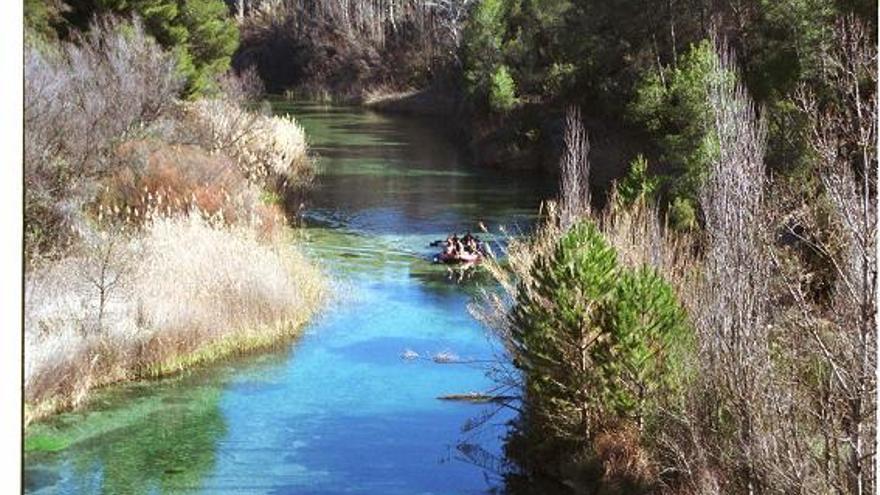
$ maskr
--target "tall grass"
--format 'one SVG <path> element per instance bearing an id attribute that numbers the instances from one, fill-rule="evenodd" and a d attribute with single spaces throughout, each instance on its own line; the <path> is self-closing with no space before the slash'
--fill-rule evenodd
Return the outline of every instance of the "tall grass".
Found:
<path id="1" fill-rule="evenodd" d="M 29 274 L 26 280 L 24 397 L 29 406 L 26 423 L 56 409 L 78 405 L 91 388 L 116 381 L 170 373 L 190 365 L 271 344 L 285 336 L 293 335 L 317 308 L 325 293 L 324 275 L 312 266 L 288 238 L 262 243 L 251 228 L 226 225 L 193 214 L 157 218 L 132 235 L 115 234 L 95 241 L 97 245 Z M 104 271 L 119 279 L 101 303 L 92 274 Z"/>
<path id="2" fill-rule="evenodd" d="M 226 99 L 213 99 L 194 102 L 187 108 L 196 128 L 204 130 L 203 144 L 212 151 L 225 153 L 235 161 L 248 179 L 266 185 L 285 188 L 301 187 L 309 184 L 313 173 L 304 130 L 291 116 L 269 116 L 248 110 Z"/>

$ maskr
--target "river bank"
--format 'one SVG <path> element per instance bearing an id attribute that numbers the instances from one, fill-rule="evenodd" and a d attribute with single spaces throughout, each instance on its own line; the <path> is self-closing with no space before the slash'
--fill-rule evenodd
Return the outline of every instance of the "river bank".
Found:
<path id="1" fill-rule="evenodd" d="M 250 110 L 248 81 L 230 74 L 214 97 L 186 101 L 178 98 L 184 79 L 173 70 L 174 55 L 162 50 L 138 22 L 106 17 L 80 43 L 32 44 L 26 47 L 25 155 L 24 406 L 24 424 L 86 404 L 92 391 L 110 384 L 170 374 L 211 361 L 265 347 L 291 336 L 314 314 L 326 294 L 326 278 L 297 247 L 290 221 L 297 213 L 284 202 L 307 187 L 314 171 L 305 134 L 294 118 L 266 115 Z M 72 100 L 84 110 L 68 111 Z"/>
<path id="2" fill-rule="evenodd" d="M 327 279 L 295 246 L 294 231 L 283 231 L 277 239 L 267 243 L 246 230 L 211 225 L 197 217 L 161 220 L 148 227 L 144 237 L 133 239 L 111 253 L 114 259 L 126 259 L 126 267 L 108 267 L 131 274 L 118 291 L 108 295 L 98 328 L 89 330 L 81 326 L 90 321 L 90 306 L 80 307 L 91 302 L 89 287 L 76 276 L 84 262 L 71 259 L 28 273 L 28 324 L 25 336 L 26 355 L 24 425 L 88 404 L 93 391 L 116 383 L 164 377 L 234 356 L 274 348 L 299 335 L 304 325 L 321 307 L 327 292 Z"/>
<path id="3" fill-rule="evenodd" d="M 320 159 L 297 244 L 304 254 L 324 269 L 342 287 L 325 312 L 309 321 L 298 337 L 270 350 L 194 368 L 169 378 L 116 385 L 96 391 L 93 403 L 32 425 L 25 463 L 26 493 L 74 494 L 123 486 L 198 493 L 278 491 L 335 494 L 343 486 L 357 494 L 474 493 L 500 486 L 498 475 L 472 463 L 464 454 L 481 451 L 500 460 L 502 439 L 513 412 L 496 404 L 438 400 L 442 396 L 487 392 L 492 385 L 480 365 L 435 362 L 432 356 L 455 356 L 472 362 L 491 361 L 498 350 L 466 309 L 479 286 L 431 263 L 431 241 L 450 231 L 472 227 L 479 220 L 494 230 L 501 225 L 525 229 L 533 222 L 540 201 L 555 185 L 539 175 L 504 173 L 477 167 L 461 159 L 457 149 L 438 135 L 432 121 L 373 112 L 354 107 L 272 101 L 277 114 L 294 114 L 310 138 L 310 147 Z M 403 359 L 414 353 L 426 359 Z"/>

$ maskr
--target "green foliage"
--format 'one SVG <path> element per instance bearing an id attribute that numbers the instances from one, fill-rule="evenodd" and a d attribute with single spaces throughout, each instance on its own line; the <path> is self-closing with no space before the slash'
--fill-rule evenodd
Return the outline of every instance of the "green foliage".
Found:
<path id="1" fill-rule="evenodd" d="M 502 113 L 506 113 L 513 109 L 517 103 L 516 90 L 516 85 L 506 66 L 500 65 L 492 75 L 489 93 L 489 98 L 490 108 L 495 112 Z"/>
<path id="2" fill-rule="evenodd" d="M 502 47 L 505 30 L 505 2 L 501 0 L 482 0 L 476 7 L 464 31 L 463 52 L 464 74 L 468 93 L 477 98 L 488 97 L 493 77 L 502 61 Z"/>
<path id="3" fill-rule="evenodd" d="M 678 197 L 673 199 L 669 207 L 668 215 L 670 226 L 676 230 L 682 232 L 693 230 L 698 226 L 696 208 L 693 201 L 687 198 Z"/>
<path id="4" fill-rule="evenodd" d="M 260 203 L 267 205 L 279 205 L 283 203 L 283 198 L 278 193 L 264 190 L 260 195 Z"/>
<path id="5" fill-rule="evenodd" d="M 229 17 L 225 3 L 219 0 L 188 0 L 183 5 L 180 18 L 182 24 L 189 34 L 186 48 L 192 59 L 194 71 L 187 75 L 189 83 L 187 90 L 190 94 L 202 94 L 215 91 L 215 78 L 229 69 L 231 57 L 238 47 L 239 33 L 235 25 Z"/>
<path id="6" fill-rule="evenodd" d="M 603 354 L 600 360 L 608 369 L 609 375 L 616 377 L 612 404 L 620 414 L 633 414 L 637 418 L 643 418 L 649 409 L 647 405 L 656 400 L 659 393 L 667 393 L 682 385 L 679 370 L 682 360 L 678 359 L 690 340 L 684 312 L 679 304 L 672 288 L 656 271 L 647 266 L 634 271 L 623 271 L 617 281 L 614 296 L 610 301 L 605 313 L 606 327 L 610 329 L 610 339 L 607 345 L 601 348 Z"/>
<path id="7" fill-rule="evenodd" d="M 647 413 L 648 395 L 659 396 L 675 387 L 674 374 L 670 372 L 677 364 L 671 357 L 689 340 L 685 316 L 670 286 L 651 269 L 643 268 L 633 271 L 618 265 L 617 254 L 592 222 L 585 221 L 575 225 L 560 238 L 551 256 L 536 263 L 532 270 L 532 282 L 522 287 L 512 314 L 513 329 L 511 337 L 516 350 L 515 365 L 525 372 L 528 398 L 538 423 L 554 423 L 548 429 L 546 424 L 537 427 L 557 432 L 562 438 L 586 441 L 593 424 L 598 420 L 607 421 L 617 418 L 634 418 L 640 421 Z"/>
<path id="8" fill-rule="evenodd" d="M 640 154 L 630 163 L 628 174 L 617 184 L 617 199 L 624 205 L 630 205 L 638 201 L 650 201 L 654 196 L 659 185 L 659 179 L 648 175 L 648 163 L 644 156 Z"/>
<path id="9" fill-rule="evenodd" d="M 68 19 L 81 29 L 85 29 L 92 16 L 112 13 L 125 16 L 136 14 L 142 18 L 147 32 L 157 40 L 162 47 L 173 52 L 177 56 L 178 70 L 186 79 L 185 94 L 190 97 L 211 93 L 216 90 L 214 79 L 227 70 L 232 56 L 238 46 L 239 38 L 238 30 L 228 12 L 228 8 L 222 0 L 99 0 L 95 2 L 80 1 L 71 2 L 71 12 L 67 14 Z"/>
<path id="10" fill-rule="evenodd" d="M 550 67 L 546 75 L 543 80 L 542 93 L 549 95 L 558 95 L 564 92 L 574 84 L 576 67 L 573 63 L 553 63 Z"/>
<path id="11" fill-rule="evenodd" d="M 61 19 L 59 6 L 54 0 L 25 0 L 23 13 L 25 26 L 28 31 L 37 35 L 45 39 L 52 39 L 56 38 L 56 33 L 52 25 L 59 23 Z"/>
<path id="12" fill-rule="evenodd" d="M 637 87 L 635 100 L 630 108 L 632 117 L 654 134 L 662 151 L 662 159 L 671 166 L 676 177 L 672 190 L 674 196 L 695 200 L 698 189 L 705 177 L 710 163 L 718 156 L 718 145 L 713 129 L 713 114 L 709 102 L 709 91 L 713 84 L 726 83 L 721 78 L 733 82 L 733 74 L 717 74 L 717 55 L 711 42 L 703 41 L 692 46 L 680 61 L 678 66 L 647 74 Z"/>
<path id="13" fill-rule="evenodd" d="M 609 392 L 608 377 L 591 363 L 596 347 L 584 343 L 595 342 L 603 335 L 601 307 L 612 294 L 618 267 L 616 253 L 592 223 L 582 222 L 574 226 L 559 240 L 551 257 L 537 261 L 532 271 L 534 279 L 531 287 L 523 288 L 513 313 L 514 327 L 512 337 L 519 351 L 513 363 L 525 372 L 527 393 L 540 418 L 559 417 L 571 422 L 554 429 L 568 431 L 570 436 L 577 436 L 577 431 L 589 431 L 591 420 Z"/>

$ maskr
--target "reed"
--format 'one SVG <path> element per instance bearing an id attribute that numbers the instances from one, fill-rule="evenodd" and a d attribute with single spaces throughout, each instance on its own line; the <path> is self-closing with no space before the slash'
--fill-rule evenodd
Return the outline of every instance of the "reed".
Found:
<path id="1" fill-rule="evenodd" d="M 27 279 L 25 331 L 25 378 L 26 423 L 56 411 L 77 406 L 85 400 L 90 389 L 119 381 L 160 376 L 234 355 L 268 347 L 296 335 L 306 320 L 317 310 L 326 293 L 324 275 L 303 256 L 288 235 L 265 242 L 252 227 L 230 226 L 193 213 L 153 219 L 142 230 L 99 237 L 92 246 L 33 273 Z"/>

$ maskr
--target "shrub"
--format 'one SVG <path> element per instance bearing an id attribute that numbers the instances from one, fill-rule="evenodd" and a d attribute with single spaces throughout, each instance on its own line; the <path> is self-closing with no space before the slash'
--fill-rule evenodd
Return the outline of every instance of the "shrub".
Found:
<path id="1" fill-rule="evenodd" d="M 598 417 L 606 421 L 611 417 L 634 418 L 641 425 L 648 396 L 672 386 L 667 357 L 679 347 L 687 336 L 683 312 L 671 287 L 652 269 L 645 267 L 629 270 L 619 268 L 615 250 L 592 223 L 585 221 L 570 228 L 558 241 L 551 257 L 537 260 L 532 270 L 532 283 L 520 290 L 512 316 L 512 337 L 517 366 L 526 371 L 528 394 L 549 410 L 542 413 L 557 422 L 563 417 L 574 423 L 555 427 L 565 434 L 586 439 L 592 435 L 592 424 Z"/>
<path id="2" fill-rule="evenodd" d="M 698 227 L 697 213 L 693 201 L 683 197 L 677 197 L 672 202 L 669 208 L 668 215 L 671 227 L 680 232 L 684 232 L 693 230 Z"/>
<path id="3" fill-rule="evenodd" d="M 304 131 L 291 116 L 267 116 L 249 111 L 227 100 L 214 99 L 195 101 L 188 106 L 189 117 L 194 128 L 201 133 L 201 139 L 207 148 L 216 152 L 223 152 L 234 160 L 248 179 L 258 184 L 283 190 L 307 186 L 311 180 L 313 172 Z"/>
<path id="4" fill-rule="evenodd" d="M 492 75 L 489 93 L 489 101 L 492 111 L 500 113 L 506 113 L 513 109 L 517 103 L 516 90 L 516 85 L 506 66 L 500 65 Z"/>
<path id="5" fill-rule="evenodd" d="M 284 215 L 277 203 L 265 204 L 261 198 L 269 193 L 261 191 L 257 185 L 249 182 L 237 164 L 223 153 L 211 153 L 197 146 L 168 144 L 158 140 L 149 139 L 126 142 L 118 147 L 116 153 L 119 163 L 101 184 L 102 189 L 92 210 L 132 226 L 144 225 L 155 214 L 165 215 L 195 212 L 207 217 L 221 218 L 225 224 L 251 225 L 261 228 L 267 236 L 277 232 L 284 223 Z"/>
<path id="6" fill-rule="evenodd" d="M 27 45 L 25 49 L 24 152 L 26 254 L 53 250 L 63 241 L 70 226 L 82 223 L 82 206 L 93 198 L 95 180 L 104 175 L 112 164 L 110 156 L 117 141 L 137 133 L 146 125 L 163 115 L 173 102 L 182 82 L 173 70 L 174 58 L 163 52 L 153 40 L 146 35 L 139 20 L 128 26 L 110 17 L 95 21 L 89 33 L 78 37 L 76 43 L 63 43 L 56 47 Z"/>
<path id="7" fill-rule="evenodd" d="M 643 431 L 650 427 L 652 433 L 667 409 L 678 410 L 691 359 L 692 334 L 679 300 L 691 295 L 697 267 L 690 238 L 665 230 L 656 207 L 643 200 L 627 206 L 613 196 L 602 214 L 593 213 L 581 184 L 589 183 L 588 147 L 579 132 L 576 115 L 570 112 L 566 143 L 561 206 L 546 204 L 547 218 L 531 236 L 510 239 L 504 264 L 490 260 L 485 264 L 502 289 L 485 293 L 482 301 L 471 308 L 474 315 L 492 329 L 504 344 L 516 371 L 499 362 L 490 372 L 503 388 L 524 390 L 522 411 L 504 447 L 520 473 L 533 480 L 575 486 L 582 491 L 644 489 L 658 482 Z M 607 438 L 626 438 L 627 445 L 617 449 L 608 448 Z"/>
<path id="8" fill-rule="evenodd" d="M 611 331 L 609 344 L 602 348 L 601 362 L 611 370 L 616 382 L 615 390 L 610 402 L 621 414 L 635 418 L 640 430 L 647 414 L 658 409 L 657 404 L 664 402 L 659 398 L 685 384 L 679 368 L 683 363 L 682 354 L 689 349 L 687 344 L 692 340 L 684 312 L 670 284 L 659 275 L 655 269 L 643 265 L 640 269 L 623 271 L 616 282 L 615 291 L 606 310 L 604 325 Z"/>
<path id="9" fill-rule="evenodd" d="M 616 185 L 617 198 L 625 205 L 630 205 L 638 201 L 650 201 L 654 196 L 659 185 L 659 178 L 648 176 L 648 163 L 644 156 L 640 154 L 630 163 L 630 167 L 625 177 Z"/>
<path id="10" fill-rule="evenodd" d="M 539 415 L 566 423 L 555 425 L 561 435 L 588 438 L 592 422 L 598 415 L 596 410 L 604 400 L 609 378 L 595 367 L 596 343 L 607 337 L 601 323 L 602 307 L 611 296 L 617 271 L 616 254 L 591 222 L 583 222 L 572 227 L 557 243 L 551 257 L 537 260 L 532 269 L 532 282 L 520 291 L 512 315 L 512 346 L 517 349 L 514 364 L 526 373 L 527 395 L 541 405 Z"/>

